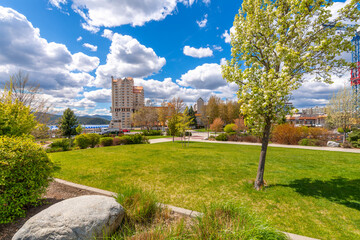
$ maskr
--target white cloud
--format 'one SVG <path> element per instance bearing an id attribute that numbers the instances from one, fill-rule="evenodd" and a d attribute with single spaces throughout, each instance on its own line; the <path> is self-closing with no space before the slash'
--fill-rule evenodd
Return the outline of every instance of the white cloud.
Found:
<path id="1" fill-rule="evenodd" d="M 112 32 L 114 31 L 112 31 L 108 29 L 104 29 L 103 34 L 100 36 L 110 39 L 111 41 L 114 33 Z"/>
<path id="2" fill-rule="evenodd" d="M 133 78 L 146 77 L 157 72 L 164 66 L 166 62 L 165 58 L 158 57 L 153 49 L 140 44 L 137 40 L 127 35 L 123 35 L 115 33 L 112 39 L 112 43 L 110 47 L 110 52 L 107 56 L 107 60 L 105 65 L 100 65 L 96 71 L 96 78 L 95 85 L 99 87 L 110 87 L 111 82 L 110 80 L 111 76 L 118 77 L 135 77 Z"/>
<path id="3" fill-rule="evenodd" d="M 82 23 L 81 25 L 83 28 L 84 29 L 90 32 L 95 34 L 96 33 L 100 30 L 100 28 L 89 24 L 87 23 Z"/>
<path id="4" fill-rule="evenodd" d="M 225 31 L 222 36 L 222 38 L 224 38 L 226 43 L 230 43 L 231 41 L 231 33 L 234 33 L 235 32 L 235 28 L 233 25 L 230 29 L 230 31 L 226 30 Z"/>
<path id="5" fill-rule="evenodd" d="M 101 89 L 97 90 L 88 92 L 84 92 L 84 97 L 88 99 L 95 102 L 100 102 L 102 103 L 111 102 L 111 89 Z"/>
<path id="6" fill-rule="evenodd" d="M 316 105 L 321 106 L 326 105 L 331 97 L 335 93 L 341 89 L 345 86 L 350 88 L 350 84 L 349 80 L 350 76 L 350 72 L 348 72 L 341 77 L 332 76 L 333 84 L 329 84 L 318 82 L 311 81 L 312 77 L 310 76 L 305 76 L 306 80 L 299 89 L 293 92 L 292 98 L 291 102 L 298 108 L 311 107 Z"/>
<path id="7" fill-rule="evenodd" d="M 93 57 L 83 54 L 85 53 L 80 52 L 72 55 L 73 61 L 69 68 L 72 70 L 77 70 L 87 72 L 89 72 L 97 68 L 100 62 L 99 58 L 97 57 Z"/>
<path id="8" fill-rule="evenodd" d="M 200 21 L 196 21 L 196 22 L 200 28 L 202 28 L 206 26 L 207 24 L 208 19 L 207 21 L 208 14 L 205 14 L 204 17 L 204 19 Z"/>
<path id="9" fill-rule="evenodd" d="M 226 58 L 221 58 L 220 63 L 220 65 L 225 65 L 227 63 L 226 60 L 227 62 Z"/>
<path id="10" fill-rule="evenodd" d="M 67 2 L 67 0 L 49 0 L 49 3 L 54 6 L 60 9 L 61 9 L 61 5 L 64 4 L 68 3 Z"/>
<path id="11" fill-rule="evenodd" d="M 183 50 L 184 55 L 191 56 L 191 57 L 200 58 L 209 57 L 213 56 L 213 52 L 209 47 L 205 48 L 198 48 L 198 49 L 193 47 L 187 46 L 185 46 Z"/>
<path id="12" fill-rule="evenodd" d="M 177 83 L 182 86 L 189 87 L 191 87 L 199 89 L 208 89 L 213 90 L 218 88 L 227 84 L 225 80 L 222 77 L 221 69 L 221 65 L 214 63 L 210 64 L 206 63 L 206 64 L 201 65 L 192 70 L 190 70 L 186 73 L 181 76 L 181 80 L 177 80 Z"/>
<path id="13" fill-rule="evenodd" d="M 141 26 L 145 23 L 153 20 L 157 21 L 162 20 L 168 15 L 172 13 L 175 9 L 177 4 L 177 0 L 151 0 L 145 1 L 123 0 L 114 1 L 110 0 L 96 1 L 98 0 L 73 0 L 72 8 L 84 18 L 88 26 L 101 27 L 99 26 L 112 27 L 130 24 L 133 26 Z"/>
<path id="14" fill-rule="evenodd" d="M 213 45 L 213 49 L 217 51 L 222 52 L 223 50 L 223 48 L 221 46 Z"/>
<path id="15" fill-rule="evenodd" d="M 202 2 L 206 4 L 206 5 L 210 4 L 211 0 L 202 0 Z"/>
<path id="16" fill-rule="evenodd" d="M 173 82 L 171 78 L 167 78 L 163 80 L 165 81 L 160 81 L 152 79 L 148 80 L 139 79 L 135 79 L 135 84 L 139 86 L 144 86 L 145 97 L 148 98 L 157 100 L 157 102 L 161 102 L 163 100 L 170 100 L 174 97 L 180 97 L 186 102 L 193 104 L 199 97 L 204 96 L 211 94 L 211 90 L 201 89 L 184 88 Z"/>
<path id="17" fill-rule="evenodd" d="M 10 8 L 0 7 L 0 72 L 0 79 L 8 79 L 10 75 L 15 73 L 20 70 L 29 74 L 30 79 L 37 81 L 45 92 L 51 89 L 56 89 L 60 90 L 69 87 L 80 90 L 84 86 L 88 85 L 94 78 L 89 74 L 82 72 L 71 72 L 71 68 L 77 65 L 74 61 L 78 55 L 72 55 L 65 45 L 53 42 L 49 42 L 40 36 L 40 30 L 36 28 L 27 20 L 25 16 Z M 83 65 L 80 70 L 86 69 Z"/>
<path id="18" fill-rule="evenodd" d="M 77 39 L 78 42 L 82 40 L 82 36 L 79 36 Z"/>
<path id="19" fill-rule="evenodd" d="M 94 45 L 88 43 L 84 43 L 83 46 L 87 48 L 91 51 L 97 51 L 97 49 L 98 47 Z"/>

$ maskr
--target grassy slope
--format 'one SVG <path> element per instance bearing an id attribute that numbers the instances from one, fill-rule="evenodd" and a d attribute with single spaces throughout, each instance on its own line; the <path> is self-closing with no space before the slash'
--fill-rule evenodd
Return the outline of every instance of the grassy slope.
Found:
<path id="1" fill-rule="evenodd" d="M 130 145 L 82 150 L 67 152 L 53 153 L 49 156 L 61 165 L 61 171 L 57 173 L 56 177 L 99 188 L 115 191 L 120 184 L 132 184 L 155 191 L 160 201 L 177 206 L 195 210 L 201 210 L 203 205 L 213 201 L 231 200 L 245 205 L 263 214 L 280 230 L 323 239 L 360 239 L 360 158 L 358 154 L 348 153 L 278 148 L 269 148 L 265 174 L 266 181 L 269 186 L 264 191 L 258 192 L 253 189 L 251 181 L 255 178 L 260 147 L 219 144 L 191 143 L 189 148 L 182 148 L 180 143 L 163 143 L 148 145 Z"/>

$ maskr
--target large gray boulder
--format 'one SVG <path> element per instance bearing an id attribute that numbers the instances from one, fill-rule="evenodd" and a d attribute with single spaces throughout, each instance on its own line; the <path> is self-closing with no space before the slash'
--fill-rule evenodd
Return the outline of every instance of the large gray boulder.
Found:
<path id="1" fill-rule="evenodd" d="M 327 144 L 328 147 L 340 147 L 340 144 L 336 142 L 332 141 L 328 141 Z"/>
<path id="2" fill-rule="evenodd" d="M 86 196 L 76 197 L 59 202 L 42 211 L 28 220 L 17 233 L 13 236 L 12 240 L 65 240 L 82 239 L 86 240 L 104 236 L 104 234 L 109 234 L 118 228 L 124 216 L 124 208 L 114 199 L 115 198 L 97 195 L 88 195 Z"/>

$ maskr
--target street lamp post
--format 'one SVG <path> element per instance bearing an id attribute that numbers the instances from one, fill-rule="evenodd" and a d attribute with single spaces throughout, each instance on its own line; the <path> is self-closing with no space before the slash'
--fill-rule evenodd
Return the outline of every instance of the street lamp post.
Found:
<path id="1" fill-rule="evenodd" d="M 210 126 L 209 120 L 209 116 L 207 116 L 208 126 L 208 141 L 209 139 L 209 124 Z"/>

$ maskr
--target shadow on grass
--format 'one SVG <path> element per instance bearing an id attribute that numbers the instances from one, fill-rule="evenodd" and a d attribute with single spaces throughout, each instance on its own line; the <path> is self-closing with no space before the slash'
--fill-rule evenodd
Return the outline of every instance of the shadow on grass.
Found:
<path id="1" fill-rule="evenodd" d="M 354 179 L 350 180 L 346 178 L 336 178 L 324 181 L 307 178 L 301 178 L 303 179 L 298 179 L 291 182 L 287 185 L 280 184 L 275 186 L 280 186 L 293 188 L 297 192 L 302 195 L 307 196 L 318 198 L 324 198 L 336 203 L 338 203 L 357 210 L 360 211 L 360 179 Z"/>

